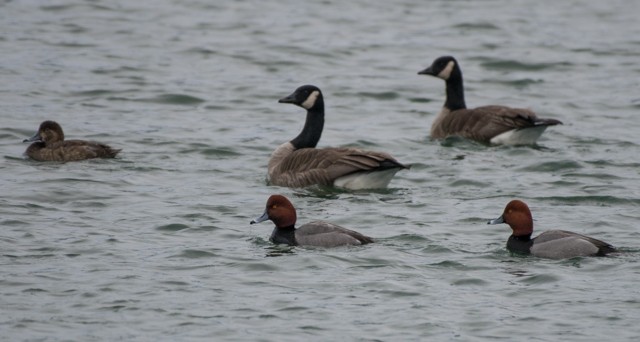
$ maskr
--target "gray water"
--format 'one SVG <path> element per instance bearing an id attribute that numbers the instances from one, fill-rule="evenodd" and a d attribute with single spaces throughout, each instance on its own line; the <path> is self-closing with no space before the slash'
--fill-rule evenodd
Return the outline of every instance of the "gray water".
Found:
<path id="1" fill-rule="evenodd" d="M 0 334 L 5 341 L 199 340 L 294 341 L 377 340 L 632 341 L 640 336 L 639 241 L 640 196 L 639 125 L 640 36 L 639 1 L 320 1 L 6 1 L 0 1 L 0 170 Z M 327 115 L 320 146 L 351 146 L 388 151 L 413 169 L 397 173 L 388 190 L 352 192 L 324 188 L 292 189 L 266 185 L 266 163 L 273 148 L 297 135 L 304 121 L 304 110 L 276 102 L 302 84 L 315 84 L 324 91 Z M 565 125 L 549 128 L 535 147 L 488 147 L 461 140 L 429 141 L 428 129 L 444 100 L 444 82 L 415 74 L 446 53 L 457 57 L 464 73 L 468 106 L 499 104 L 530 108 L 542 116 L 561 120 Z M 510 231 L 507 225 L 487 226 L 514 197 L 527 201 L 533 212 L 536 230 L 567 229 L 605 240 L 624 251 L 618 256 L 557 261 L 511 255 L 504 247 Z M 286 194 L 297 208 L 300 224 L 321 218 L 377 238 L 377 243 L 361 247 L 326 249 L 286 248 L 270 244 L 271 222 L 250 226 L 249 221 L 262 213 L 269 194 Z M 23 143 L 46 118 L 60 122 L 68 138 L 97 140 L 124 150 L 118 158 L 61 164 L 27 161 Z"/>

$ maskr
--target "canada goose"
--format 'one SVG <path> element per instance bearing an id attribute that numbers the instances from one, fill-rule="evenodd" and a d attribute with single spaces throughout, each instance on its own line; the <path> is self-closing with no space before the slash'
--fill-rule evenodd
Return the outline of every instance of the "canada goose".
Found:
<path id="1" fill-rule="evenodd" d="M 282 244 L 307 246 L 330 247 L 349 245 L 360 245 L 372 243 L 373 239 L 359 233 L 325 221 L 315 221 L 307 223 L 297 228 L 295 226 L 297 218 L 295 209 L 289 200 L 285 197 L 281 195 L 273 195 L 268 199 L 264 213 L 258 218 L 249 222 L 252 224 L 270 220 L 276 225 L 270 238 L 273 243 Z"/>
<path id="2" fill-rule="evenodd" d="M 280 103 L 289 103 L 297 105 L 307 110 L 306 122 L 300 134 L 292 140 L 281 145 L 272 153 L 268 166 L 268 177 L 271 184 L 290 187 L 304 187 L 316 184 L 323 185 L 330 185 L 350 189 L 360 189 L 385 188 L 397 171 L 408 167 L 400 163 L 387 153 L 367 151 L 355 148 L 315 148 L 321 136 L 324 123 L 324 108 L 323 95 L 319 88 L 311 85 L 306 85 L 298 88 L 290 95 L 279 100 Z"/>
<path id="3" fill-rule="evenodd" d="M 443 139 L 449 136 L 459 136 L 486 144 L 501 145 L 499 144 L 511 145 L 534 144 L 548 126 L 563 124 L 559 120 L 538 118 L 532 110 L 493 105 L 468 109 L 465 104 L 462 72 L 455 58 L 451 56 L 438 57 L 427 69 L 417 72 L 421 75 L 430 75 L 446 80 L 446 100 L 442 109 L 432 124 L 430 134 L 432 139 Z"/>
<path id="4" fill-rule="evenodd" d="M 617 252 L 615 248 L 607 243 L 597 239 L 565 230 L 553 230 L 545 231 L 534 238 L 530 238 L 533 232 L 533 220 L 529 207 L 523 202 L 519 200 L 512 200 L 506 206 L 503 213 L 500 217 L 489 221 L 488 224 L 494 224 L 505 223 L 509 225 L 513 232 L 507 242 L 507 247 L 510 251 L 525 254 L 531 254 L 539 257 L 557 259 L 570 258 L 580 256 L 603 256 L 609 253 Z"/>
<path id="5" fill-rule="evenodd" d="M 65 140 L 64 134 L 60 125 L 53 121 L 43 121 L 35 135 L 28 139 L 26 139 L 22 142 L 33 142 L 27 149 L 25 153 L 28 157 L 38 161 L 76 161 L 94 158 L 113 158 L 122 150 L 118 149 L 114 149 L 107 145 L 91 141 L 77 140 Z"/>

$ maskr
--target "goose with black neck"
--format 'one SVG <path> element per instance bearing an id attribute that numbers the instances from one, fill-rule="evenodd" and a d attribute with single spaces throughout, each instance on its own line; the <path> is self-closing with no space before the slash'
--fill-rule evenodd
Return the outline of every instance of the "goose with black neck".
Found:
<path id="1" fill-rule="evenodd" d="M 559 120 L 538 118 L 534 112 L 528 109 L 510 107 L 495 105 L 484 106 L 468 109 L 465 102 L 462 72 L 456 59 L 450 55 L 437 58 L 428 68 L 417 73 L 421 75 L 429 75 L 443 79 L 446 83 L 446 97 L 444 105 L 432 124 L 430 134 L 431 139 L 442 139 L 452 136 L 458 136 L 485 144 L 498 145 L 530 145 L 535 143 L 547 127 L 563 123 Z"/>
<path id="2" fill-rule="evenodd" d="M 294 139 L 281 145 L 272 153 L 268 166 L 268 179 L 271 184 L 296 188 L 314 185 L 334 186 L 354 190 L 383 188 L 387 187 L 393 177 L 398 171 L 409 167 L 399 162 L 389 154 L 384 152 L 370 151 L 354 148 L 316 148 L 321 136 L 324 124 L 324 101 L 322 92 L 318 87 L 311 85 L 304 85 L 295 90 L 292 94 L 279 100 L 280 103 L 288 103 L 303 107 L 307 112 L 306 119 L 303 129 Z"/>

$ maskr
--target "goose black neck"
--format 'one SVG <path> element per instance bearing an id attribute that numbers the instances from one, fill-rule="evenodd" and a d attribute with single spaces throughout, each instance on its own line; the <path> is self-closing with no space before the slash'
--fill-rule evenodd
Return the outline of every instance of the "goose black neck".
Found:
<path id="1" fill-rule="evenodd" d="M 319 97 L 312 108 L 308 109 L 305 124 L 299 135 L 291 141 L 296 149 L 307 148 L 315 148 L 320 139 L 324 124 L 324 105 L 321 97 Z"/>
<path id="2" fill-rule="evenodd" d="M 292 246 L 298 245 L 295 237 L 295 231 L 296 229 L 293 225 L 288 227 L 275 227 L 270 238 L 270 241 L 276 244 L 286 244 Z"/>
<path id="3" fill-rule="evenodd" d="M 457 64 L 452 71 L 450 77 L 446 81 L 446 98 L 445 107 L 452 111 L 466 108 L 464 96 L 464 91 L 462 74 Z"/>

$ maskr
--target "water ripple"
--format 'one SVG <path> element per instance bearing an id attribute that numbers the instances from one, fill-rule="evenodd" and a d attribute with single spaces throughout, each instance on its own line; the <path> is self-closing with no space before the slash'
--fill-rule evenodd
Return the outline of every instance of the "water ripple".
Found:
<path id="1" fill-rule="evenodd" d="M 2 335 L 6 340 L 211 340 L 211 336 L 221 340 L 513 340 L 513 336 L 532 336 L 549 342 L 565 336 L 591 340 L 635 340 L 640 333 L 637 327 L 637 275 L 640 271 L 639 223 L 640 187 L 637 128 L 640 27 L 629 1 L 541 2 L 495 0 L 490 4 L 468 1 L 400 2 L 369 1 L 317 2 L 271 1 L 169 1 L 107 2 L 68 0 L 63 2 L 1 1 L 0 92 L 3 126 L 0 130 L 0 220 Z M 398 173 L 387 190 L 349 191 L 326 187 L 294 189 L 266 184 L 267 160 L 276 146 L 299 134 L 305 110 L 276 102 L 301 84 L 318 84 L 326 96 L 327 117 L 319 146 L 348 146 L 387 151 L 413 167 Z M 533 107 L 541 115 L 559 118 L 566 124 L 548 129 L 535 146 L 487 146 L 458 138 L 430 141 L 429 128 L 444 103 L 444 82 L 415 73 L 443 54 L 453 54 L 462 65 L 469 105 L 498 104 Z M 549 260 L 511 253 L 505 247 L 509 226 L 486 226 L 513 197 L 525 200 L 533 208 L 537 230 L 556 226 L 592 234 L 620 247 L 621 253 L 610 257 Z M 247 223 L 264 209 L 265 200 L 274 192 L 290 197 L 296 206 L 299 225 L 319 218 L 354 229 L 376 238 L 371 245 L 330 249 L 274 245 L 268 240 L 273 224 L 253 227 Z M 25 158 L 23 140 L 46 117 L 60 121 L 70 138 L 93 139 L 125 149 L 116 159 L 71 163 L 40 163 Z"/>

